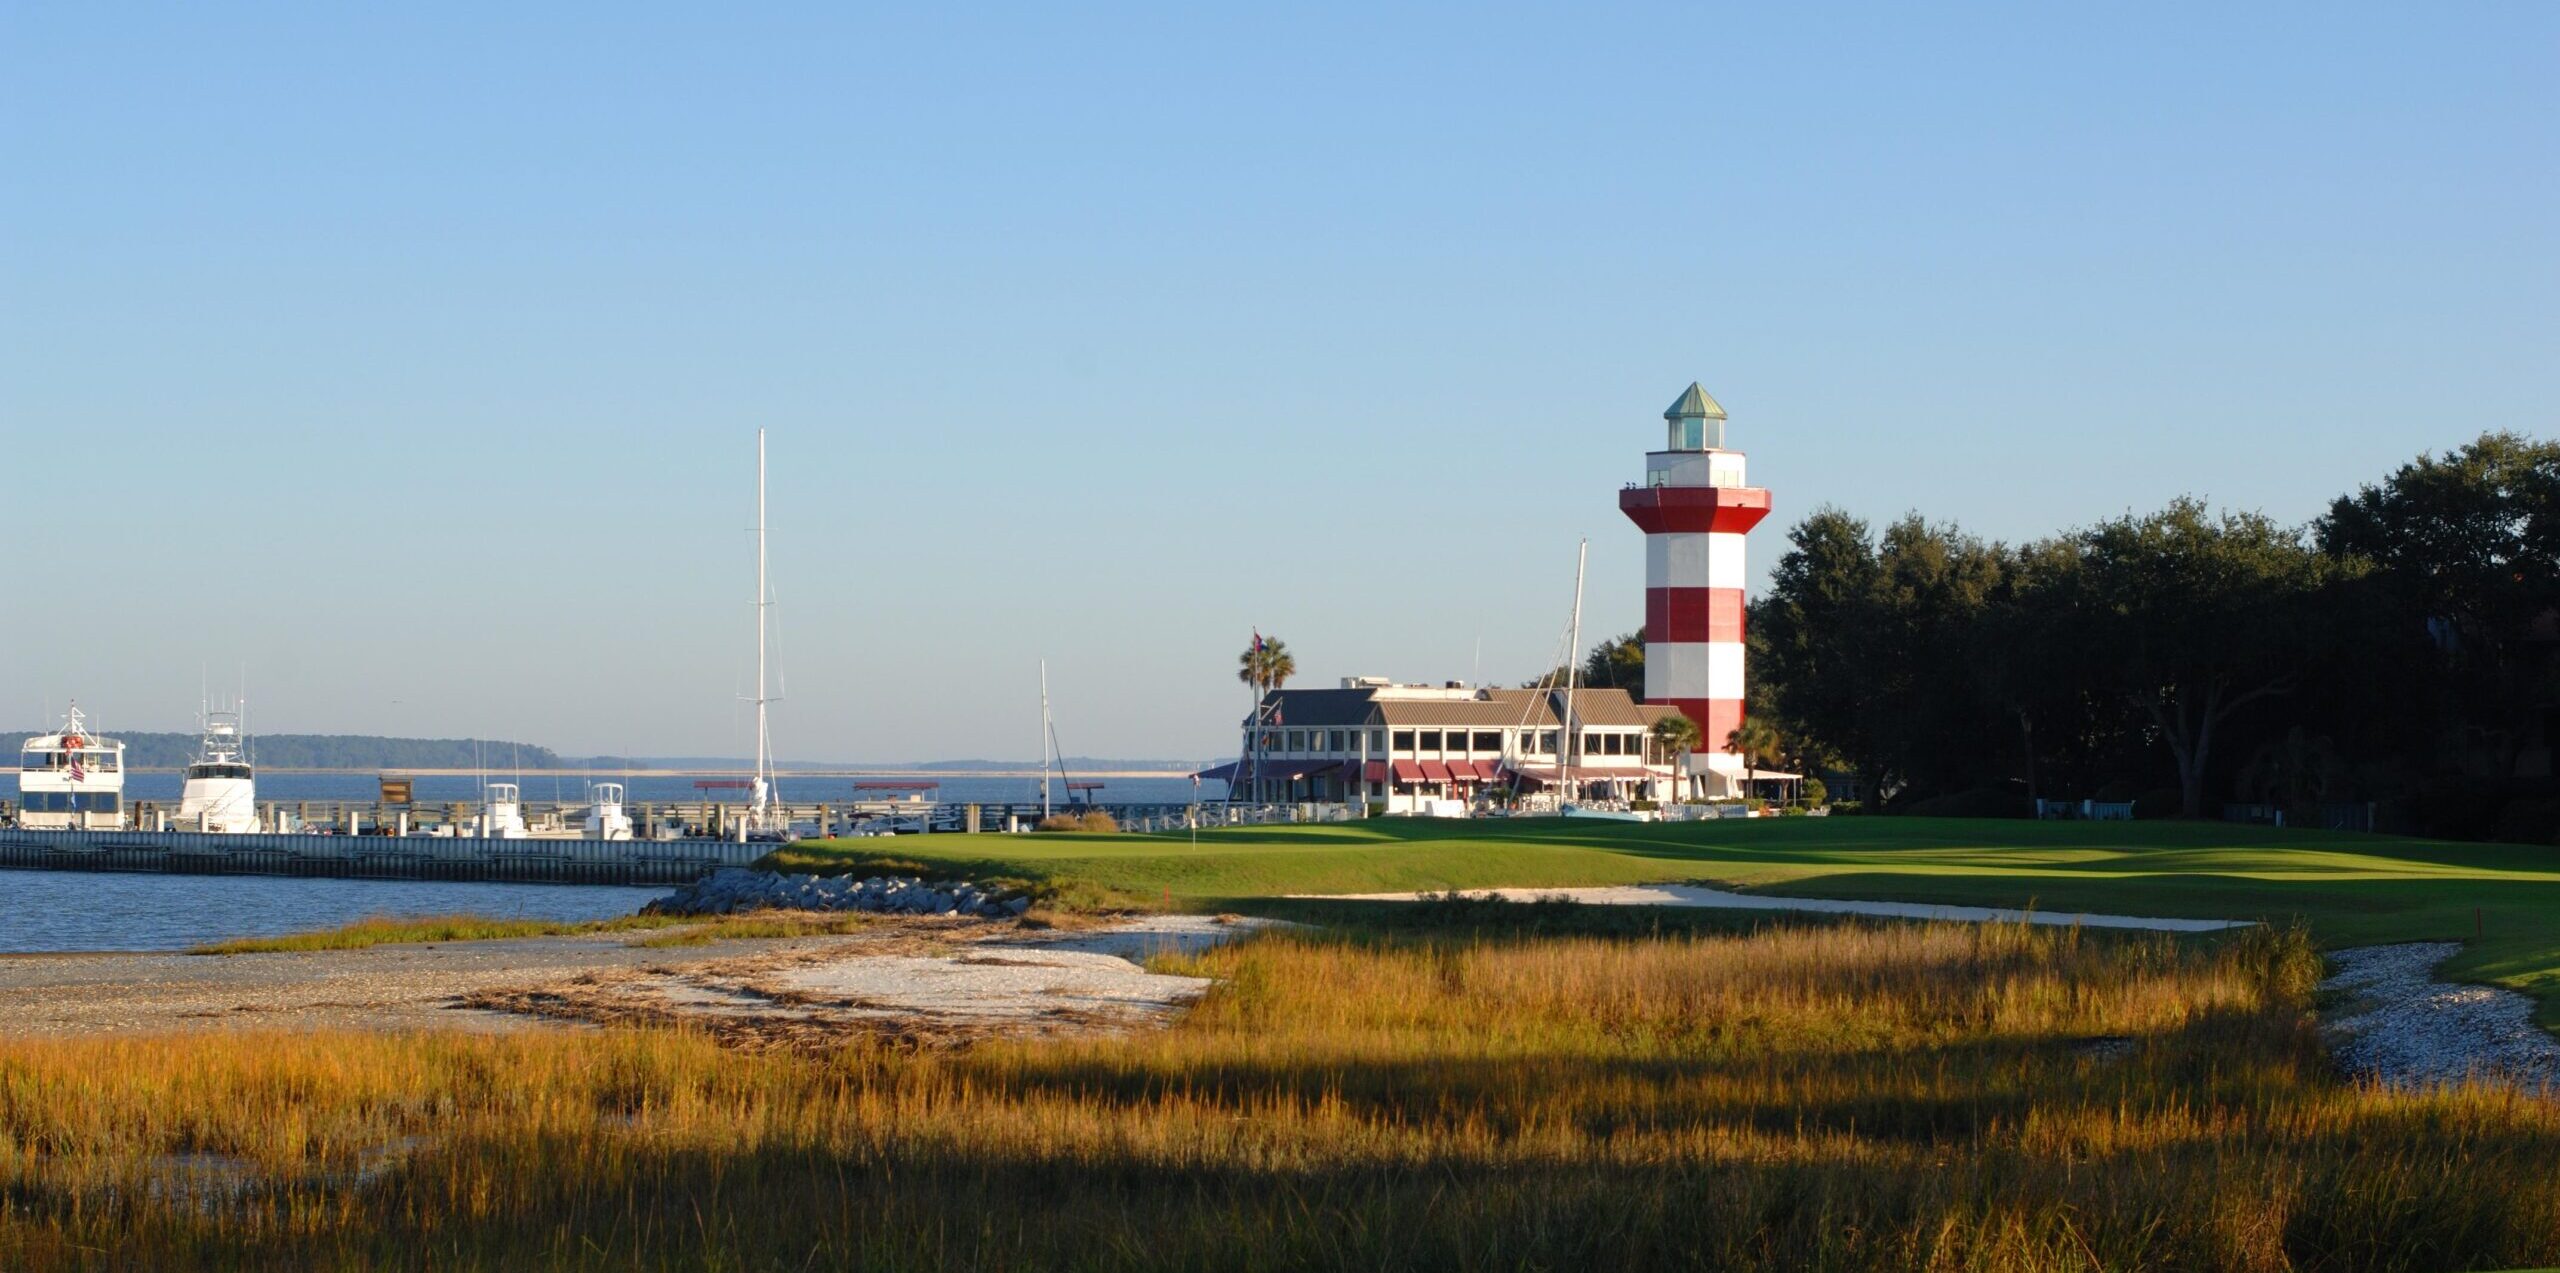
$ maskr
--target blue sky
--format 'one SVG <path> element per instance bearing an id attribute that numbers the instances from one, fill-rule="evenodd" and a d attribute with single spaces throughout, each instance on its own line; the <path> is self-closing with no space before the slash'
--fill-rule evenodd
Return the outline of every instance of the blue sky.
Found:
<path id="1" fill-rule="evenodd" d="M 1291 642 L 1304 676 L 1529 677 L 1558 643 L 1578 537 L 1591 538 L 1590 633 L 1639 625 L 1642 540 L 1614 509 L 1680 388 L 1704 380 L 1779 507 L 1753 548 L 1764 570 L 1793 519 L 1826 502 L 1881 520 L 1911 508 L 2015 539 L 2193 493 L 2296 520 L 2409 456 L 2497 427 L 2549 433 L 2560 311 L 2560 6 L 2325 4 L 2228 6 L 519 6 L 12 6 L 0 11 L 0 425 L 16 566 L 0 646 L 0 719 L 19 724 L 71 694 L 128 729 L 185 725 L 203 667 L 244 668 L 266 730 L 512 735 L 577 751 L 744 751 L 753 428 L 772 429 L 787 757 L 861 759 L 1033 753 L 1039 657 L 1075 752 L 1208 755 L 1244 707 L 1233 655 L 1256 625 Z"/>

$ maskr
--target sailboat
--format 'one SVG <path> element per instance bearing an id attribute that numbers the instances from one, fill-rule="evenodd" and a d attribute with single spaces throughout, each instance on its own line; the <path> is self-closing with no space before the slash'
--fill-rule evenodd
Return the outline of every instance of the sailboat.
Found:
<path id="1" fill-rule="evenodd" d="M 790 842 L 798 837 L 777 805 L 769 728 L 769 705 L 776 700 L 768 693 L 768 621 L 771 602 L 768 575 L 767 469 L 765 429 L 757 429 L 756 619 L 755 770 L 741 834 L 747 841 Z"/>
<path id="2" fill-rule="evenodd" d="M 1584 658 L 1580 640 L 1588 546 L 1587 538 L 1581 542 L 1578 553 L 1574 601 L 1569 631 L 1566 686 L 1560 711 L 1562 744 L 1558 750 L 1560 816 L 1628 821 L 1649 821 L 1648 817 L 1640 813 L 1590 808 L 1578 803 L 1574 775 L 1574 762 L 1581 749 L 1582 737 L 1577 699 L 1581 663 Z"/>

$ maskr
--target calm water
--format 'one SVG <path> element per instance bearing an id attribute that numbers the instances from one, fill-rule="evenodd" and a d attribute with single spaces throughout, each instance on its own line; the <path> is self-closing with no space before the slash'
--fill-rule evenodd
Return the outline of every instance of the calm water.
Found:
<path id="1" fill-rule="evenodd" d="M 0 952 L 181 949 L 212 939 L 280 934 L 334 926 L 372 915 L 476 914 L 573 920 L 625 915 L 667 889 L 602 886 L 195 876 L 0 870 Z M 257 780 L 261 801 L 372 801 L 379 789 L 371 775 L 265 774 Z M 1020 802 L 1038 799 L 1037 779 L 951 778 L 936 795 L 945 802 Z M 661 803 L 743 800 L 743 791 L 698 791 L 689 777 L 627 779 L 630 801 Z M 1094 798 L 1104 802 L 1184 802 L 1195 797 L 1188 779 L 1112 779 Z M 787 801 L 854 799 L 851 778 L 792 778 L 786 773 L 778 784 Z M 477 784 L 471 777 L 420 777 L 415 798 L 426 805 L 477 799 Z M 128 774 L 126 799 L 175 803 L 184 780 L 176 773 Z M 579 801 L 584 795 L 583 779 L 526 777 L 522 794 L 528 801 Z M 15 773 L 0 775 L 0 798 L 16 797 Z M 1225 784 L 1203 783 L 1201 798 L 1222 799 Z"/>
<path id="2" fill-rule="evenodd" d="M 257 781 L 261 801 L 373 801 L 378 794 L 378 780 L 370 774 L 261 774 Z M 1032 802 L 1039 798 L 1036 778 L 950 778 L 935 795 L 942 802 L 973 803 Z M 745 792 L 734 790 L 698 791 L 691 776 L 625 779 L 629 801 L 651 803 L 743 802 Z M 1104 779 L 1105 787 L 1093 796 L 1100 802 L 1182 803 L 1194 798 L 1193 784 L 1186 778 Z M 778 780 L 779 795 L 788 802 L 844 801 L 856 798 L 852 778 L 796 778 L 785 772 Z M 416 779 L 415 799 L 427 804 L 477 800 L 477 781 L 470 777 L 427 776 Z M 521 780 L 522 796 L 531 802 L 577 802 L 583 799 L 586 779 L 528 775 Z M 127 774 L 125 798 L 173 803 L 180 797 L 184 779 L 177 772 Z M 15 771 L 0 773 L 0 799 L 16 798 Z M 1225 783 L 1203 782 L 1199 797 L 1214 800 L 1224 798 Z M 1064 801 L 1065 793 L 1052 781 L 1052 798 Z M 492 772 L 491 781 L 513 780 L 504 772 Z M 878 799 L 895 793 L 863 793 L 865 798 Z"/>
<path id="3" fill-rule="evenodd" d="M 671 890 L 651 887 L 355 880 L 0 870 L 0 953 L 117 950 L 169 950 L 232 937 L 274 935 L 340 925 L 372 915 L 480 914 L 489 916 L 576 920 L 624 915 Z"/>

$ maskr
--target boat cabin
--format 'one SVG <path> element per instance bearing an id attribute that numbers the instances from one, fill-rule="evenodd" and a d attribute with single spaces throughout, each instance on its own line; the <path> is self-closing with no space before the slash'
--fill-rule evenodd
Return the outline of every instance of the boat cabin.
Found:
<path id="1" fill-rule="evenodd" d="M 19 826 L 32 830 L 127 830 L 127 811 L 123 800 L 125 744 L 92 734 L 76 704 L 71 708 L 60 731 L 27 739 L 23 745 L 19 775 Z"/>

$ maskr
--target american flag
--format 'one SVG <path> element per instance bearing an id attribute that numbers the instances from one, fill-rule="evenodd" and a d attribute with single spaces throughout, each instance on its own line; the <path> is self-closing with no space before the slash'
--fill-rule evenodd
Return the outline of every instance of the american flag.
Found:
<path id="1" fill-rule="evenodd" d="M 67 744 L 68 760 L 68 777 L 75 783 L 85 780 L 86 772 L 79 744 L 75 739 Z"/>

